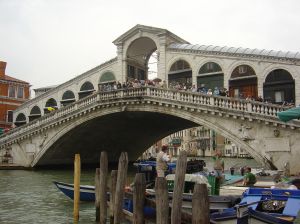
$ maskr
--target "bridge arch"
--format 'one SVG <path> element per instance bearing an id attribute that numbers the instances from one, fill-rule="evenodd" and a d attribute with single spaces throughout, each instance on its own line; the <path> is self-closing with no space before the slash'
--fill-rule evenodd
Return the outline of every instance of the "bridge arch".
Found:
<path id="1" fill-rule="evenodd" d="M 94 85 L 93 86 L 92 82 L 88 81 L 86 81 L 81 85 L 80 90 L 78 93 L 79 99 L 81 99 L 87 96 L 92 94 L 95 90 Z"/>
<path id="2" fill-rule="evenodd" d="M 187 88 L 191 88 L 192 84 L 192 72 L 193 74 L 191 63 L 187 60 L 185 58 L 179 57 L 169 62 L 168 71 L 168 83 L 169 87 L 174 88 L 178 84 L 182 85 L 186 85 Z"/>
<path id="3" fill-rule="evenodd" d="M 15 123 L 14 123 L 17 127 L 20 126 L 21 126 L 27 123 L 26 117 L 24 113 L 19 113 L 16 117 Z"/>
<path id="4" fill-rule="evenodd" d="M 41 109 L 37 106 L 35 104 L 35 107 L 34 105 L 30 111 L 29 118 L 29 122 L 34 120 L 42 116 Z"/>
<path id="5" fill-rule="evenodd" d="M 64 92 L 61 99 L 61 105 L 64 106 L 65 106 L 76 101 L 75 95 L 73 91 L 69 90 L 68 90 Z"/>
<path id="6" fill-rule="evenodd" d="M 112 107 L 98 110 L 93 113 L 87 114 L 75 122 L 71 122 L 55 133 L 51 139 L 47 139 L 44 146 L 36 156 L 31 166 L 39 165 L 43 165 L 43 162 L 48 160 L 53 161 L 48 155 L 59 155 L 63 153 L 69 153 L 68 156 L 63 155 L 63 158 L 71 158 L 68 162 L 72 163 L 74 152 L 82 153 L 83 162 L 87 162 L 93 153 L 93 158 L 98 158 L 95 153 L 100 155 L 101 150 L 105 150 L 109 152 L 109 157 L 118 158 L 120 151 L 128 151 L 130 160 L 136 159 L 138 155 L 144 151 L 156 141 L 173 133 L 184 129 L 201 125 L 208 127 L 244 148 L 248 152 L 257 160 L 262 163 L 266 162 L 264 157 L 259 150 L 250 146 L 247 141 L 242 140 L 238 135 L 227 128 L 225 122 L 216 122 L 212 116 L 200 116 L 190 111 L 186 110 L 176 109 L 166 111 L 165 108 L 155 104 L 150 104 L 145 107 L 140 107 L 140 105 L 130 105 L 124 109 L 117 107 Z M 126 121 L 138 129 L 133 132 L 120 130 L 121 126 L 126 126 Z M 69 140 L 67 136 L 72 136 L 72 140 L 78 140 L 72 145 L 68 145 Z M 62 148 L 67 151 L 58 151 L 58 147 L 63 141 L 66 145 Z M 96 145 L 93 149 L 89 147 L 92 141 Z M 108 140 L 112 141 L 114 145 L 107 145 Z M 121 144 L 125 141 L 130 144 Z M 224 116 L 224 121 L 228 119 Z M 147 130 L 154 127 L 156 129 Z M 149 135 L 148 131 L 153 133 Z M 99 144 L 98 140 L 103 142 Z M 83 139 L 79 138 L 84 135 Z M 148 137 L 151 140 L 147 141 Z M 108 123 L 112 126 L 107 125 Z"/>
<path id="7" fill-rule="evenodd" d="M 212 89 L 216 87 L 221 88 L 219 87 L 224 87 L 224 73 L 222 68 L 221 65 L 213 60 L 206 60 L 206 62 L 202 63 L 201 64 L 199 70 L 198 68 L 197 81 L 197 85 L 198 89 L 202 84 L 203 86 L 204 84 L 205 88 L 210 88 Z"/>
<path id="8" fill-rule="evenodd" d="M 44 107 L 44 114 L 46 114 L 52 111 L 53 110 L 48 108 L 58 109 L 57 101 L 53 98 L 51 98 L 47 100 Z"/>
<path id="9" fill-rule="evenodd" d="M 126 60 L 126 80 L 131 81 L 136 80 L 134 79 L 140 80 L 144 80 L 148 79 L 148 64 L 150 57 L 158 48 L 157 46 L 159 46 L 155 40 L 149 36 L 145 35 L 134 39 L 134 40 L 130 41 L 128 46 L 125 50 L 126 54 L 125 56 Z"/>
<path id="10" fill-rule="evenodd" d="M 98 84 L 98 88 L 100 91 L 104 90 L 108 90 L 104 87 L 107 87 L 108 84 L 111 88 L 113 84 L 117 81 L 116 78 L 116 77 L 113 72 L 109 70 L 110 71 L 106 71 L 101 74 L 99 78 Z"/>
<path id="11" fill-rule="evenodd" d="M 229 91 L 229 95 L 232 97 L 246 98 L 249 97 L 256 99 L 257 99 L 258 95 L 258 91 L 257 82 L 258 82 L 256 73 L 253 67 L 245 63 L 237 65 L 230 74 L 230 78 L 228 81 Z"/>
<path id="12" fill-rule="evenodd" d="M 290 103 L 294 104 L 295 102 L 295 81 L 291 73 L 284 69 L 274 69 L 267 75 L 265 80 L 263 84 L 263 91 L 264 99 L 270 102 L 275 103 L 283 104 L 284 103 Z"/>

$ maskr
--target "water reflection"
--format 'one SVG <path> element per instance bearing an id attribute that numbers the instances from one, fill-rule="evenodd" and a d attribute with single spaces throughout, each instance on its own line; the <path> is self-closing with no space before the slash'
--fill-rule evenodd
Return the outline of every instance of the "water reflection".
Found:
<path id="1" fill-rule="evenodd" d="M 73 223 L 73 201 L 64 196 L 55 186 L 51 181 L 73 182 L 73 170 L 37 170 L 33 171 L 11 170 L 6 171 L 2 170 L 0 173 L 0 223 L 10 224 L 23 223 L 51 223 L 64 224 Z M 95 212 L 94 203 L 80 203 L 80 224 L 95 223 Z M 253 167 L 257 166 L 257 164 L 254 160 L 238 159 L 225 159 L 225 168 L 227 169 L 234 165 L 238 166 L 240 164 L 245 165 L 247 164 Z M 82 184 L 94 184 L 95 169 L 89 169 L 87 170 L 82 170 L 81 181 Z M 134 177 L 135 170 L 131 165 L 128 170 L 128 177 L 127 184 L 131 183 Z M 209 158 L 205 158 L 208 167 L 211 167 L 212 162 Z"/>

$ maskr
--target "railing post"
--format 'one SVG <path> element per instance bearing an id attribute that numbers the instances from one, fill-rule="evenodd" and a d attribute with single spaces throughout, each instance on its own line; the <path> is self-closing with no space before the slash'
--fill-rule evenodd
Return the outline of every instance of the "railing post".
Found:
<path id="1" fill-rule="evenodd" d="M 145 87 L 147 88 L 146 93 L 147 96 L 150 96 L 150 87 Z"/>
<path id="2" fill-rule="evenodd" d="M 248 112 L 252 112 L 252 102 L 247 102 L 247 110 Z"/>
<path id="3" fill-rule="evenodd" d="M 213 96 L 210 96 L 210 105 L 214 105 L 215 99 Z"/>

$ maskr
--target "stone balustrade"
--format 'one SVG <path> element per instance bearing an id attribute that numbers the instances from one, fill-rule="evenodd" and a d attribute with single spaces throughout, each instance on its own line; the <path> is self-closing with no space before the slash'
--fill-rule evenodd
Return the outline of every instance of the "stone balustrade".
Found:
<path id="1" fill-rule="evenodd" d="M 188 106 L 200 109 L 219 111 L 223 113 L 232 113 L 239 114 L 242 116 L 255 116 L 255 119 L 266 120 L 274 122 L 274 123 L 283 124 L 284 123 L 277 119 L 277 112 L 287 109 L 281 106 L 273 104 L 269 104 L 253 101 L 242 100 L 242 99 L 217 96 L 210 96 L 205 94 L 182 91 L 152 87 L 143 87 L 139 88 L 122 89 L 108 92 L 97 92 L 73 103 L 67 106 L 61 108 L 33 121 L 29 123 L 11 130 L 11 131 L 0 137 L 0 146 L 11 141 L 22 135 L 37 131 L 42 127 L 52 124 L 65 117 L 71 116 L 72 114 L 90 107 L 96 106 L 103 103 L 109 104 L 118 100 L 128 101 L 144 99 L 163 103 L 171 103 L 182 107 L 186 107 Z M 292 122 L 293 129 L 296 128 L 300 128 L 300 122 Z"/>

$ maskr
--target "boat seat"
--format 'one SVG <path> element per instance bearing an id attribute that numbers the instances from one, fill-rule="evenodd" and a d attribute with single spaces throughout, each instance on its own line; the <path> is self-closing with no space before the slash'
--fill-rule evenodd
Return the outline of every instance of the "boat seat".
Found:
<path id="1" fill-rule="evenodd" d="M 246 196 L 248 197 L 243 198 L 240 204 L 244 203 L 248 204 L 254 202 L 260 201 L 262 197 L 263 196 Z M 248 207 L 250 207 L 254 210 L 256 210 L 256 209 L 258 205 L 258 203 L 254 204 L 253 204 Z"/>
<path id="2" fill-rule="evenodd" d="M 289 198 L 287 201 L 284 209 L 283 212 L 284 215 L 295 216 L 296 218 L 298 211 L 298 210 L 294 208 L 299 208 L 300 206 L 300 202 L 299 198 Z"/>

